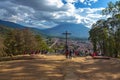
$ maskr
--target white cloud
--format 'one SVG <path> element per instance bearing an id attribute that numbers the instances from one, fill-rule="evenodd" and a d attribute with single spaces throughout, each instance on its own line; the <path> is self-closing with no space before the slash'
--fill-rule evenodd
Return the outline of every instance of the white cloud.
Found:
<path id="1" fill-rule="evenodd" d="M 4 16 L 7 12 L 8 11 L 4 9 L 0 9 L 0 13 L 1 11 L 0 16 L 2 18 L 4 18 Z"/>
<path id="2" fill-rule="evenodd" d="M 105 16 L 102 16 L 100 13 L 101 10 L 105 8 L 81 8 L 82 10 L 81 11 L 83 12 L 77 11 L 77 15 L 78 13 L 82 16 L 81 19 L 81 23 L 85 25 L 90 28 L 92 24 L 96 22 L 98 19 L 105 18 Z M 80 9 L 79 8 L 79 10 L 80 10 Z"/>
<path id="3" fill-rule="evenodd" d="M 92 13 L 96 13 L 97 11 L 97 13 L 102 11 L 104 8 L 84 8 L 84 11 L 85 9 L 88 14 Z"/>
<path id="4" fill-rule="evenodd" d="M 41 28 L 50 28 L 55 26 L 58 25 L 52 22 L 49 22 L 44 20 L 42 21 L 33 21 L 35 22 L 31 25 L 36 26 L 41 26 Z M 51 26 L 50 27 L 50 25 L 51 25 Z"/>
<path id="5" fill-rule="evenodd" d="M 21 1 L 16 0 L 12 0 L 13 3 L 18 5 L 22 5 L 35 9 L 33 10 L 45 11 L 49 11 L 54 12 L 52 11 L 57 11 L 61 10 L 62 6 L 64 5 L 62 1 L 63 0 L 19 0 Z"/>
<path id="6" fill-rule="evenodd" d="M 73 4 L 69 3 L 67 3 L 67 5 L 66 3 L 64 7 L 68 8 L 67 9 L 66 11 L 71 12 L 69 13 L 73 13 L 75 10 L 75 8 Z"/>
<path id="7" fill-rule="evenodd" d="M 102 18 L 103 16 L 99 14 L 89 14 L 86 16 L 92 19 L 97 18 Z"/>
<path id="8" fill-rule="evenodd" d="M 44 0 L 44 1 L 43 5 L 44 4 L 47 6 L 53 6 L 59 8 L 63 6 L 64 5 L 61 0 Z"/>
<path id="9" fill-rule="evenodd" d="M 79 0 L 64 0 L 68 3 L 74 3 L 78 1 Z"/>
<path id="10" fill-rule="evenodd" d="M 85 1 L 86 0 L 81 0 L 79 1 L 83 3 Z"/>
<path id="11" fill-rule="evenodd" d="M 19 21 L 23 21 L 24 19 L 19 16 L 13 15 L 9 18 L 8 17 L 8 21 L 10 21 L 16 23 Z"/>
<path id="12" fill-rule="evenodd" d="M 93 2 L 94 3 L 95 3 L 99 0 L 79 0 L 80 2 L 86 5 L 87 5 L 91 6 Z"/>
<path id="13" fill-rule="evenodd" d="M 0 15 L 0 19 L 7 20 L 18 23 L 21 23 L 26 25 L 33 26 L 48 28 L 53 27 L 63 22 L 76 23 L 78 24 L 81 23 L 87 26 L 87 27 L 91 27 L 91 24 L 95 22 L 97 20 L 101 18 L 104 18 L 104 16 L 100 16 L 102 15 L 98 12 L 105 8 L 76 8 L 73 3 L 75 3 L 79 0 L 66 0 L 67 3 L 65 4 L 61 1 L 63 0 L 19 0 L 21 1 L 15 0 L 3 0 L 0 4 L 0 10 L 1 14 Z M 88 1 L 88 0 L 81 0 L 79 1 L 84 3 Z M 95 2 L 98 0 L 89 0 L 90 3 L 91 2 Z M 5 6 L 4 5 L 9 5 L 7 7 Z M 4 4 L 3 6 L 3 2 Z"/>

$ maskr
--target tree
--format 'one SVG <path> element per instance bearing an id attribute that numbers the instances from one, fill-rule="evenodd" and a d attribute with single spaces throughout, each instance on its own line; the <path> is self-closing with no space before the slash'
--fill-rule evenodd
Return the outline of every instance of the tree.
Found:
<path id="1" fill-rule="evenodd" d="M 48 50 L 49 49 L 47 44 L 46 43 L 42 38 L 40 35 L 36 35 L 35 37 L 37 44 L 37 50 Z"/>
<path id="2" fill-rule="evenodd" d="M 32 31 L 31 33 L 28 29 L 18 30 L 20 29 L 15 29 L 11 31 L 7 33 L 7 34 L 4 41 L 5 48 L 4 51 L 9 55 L 14 55 L 23 54 L 23 53 L 25 50 L 28 54 L 30 50 L 32 50 L 36 49 L 36 43 L 37 45 L 36 40 L 33 34 L 32 35 Z"/>
<path id="3" fill-rule="evenodd" d="M 92 43 L 93 45 L 93 49 L 95 53 L 97 50 L 97 42 L 96 33 L 96 29 L 94 24 L 93 23 L 92 28 L 89 32 L 90 36 L 89 39 Z"/>
<path id="4" fill-rule="evenodd" d="M 4 46 L 3 41 L 4 43 L 4 39 L 0 34 L 0 57 L 5 56 L 6 56 L 6 55 L 3 50 Z"/>
<path id="5" fill-rule="evenodd" d="M 10 32 L 8 32 L 5 38 L 4 43 L 5 46 L 4 51 L 9 55 L 7 56 L 12 56 L 10 55 L 14 54 L 15 43 L 14 38 L 14 34 L 11 30 Z"/>
<path id="6" fill-rule="evenodd" d="M 107 54 L 107 42 L 106 44 L 108 37 L 108 30 L 107 25 L 106 23 L 105 25 L 106 21 L 102 19 L 103 20 L 98 20 L 94 25 L 93 23 L 92 28 L 89 33 L 90 33 L 90 37 L 89 38 L 93 44 L 94 49 L 95 53 L 96 51 L 100 51 L 104 54 Z"/>
<path id="7" fill-rule="evenodd" d="M 30 53 L 31 50 L 35 50 L 37 46 L 37 41 L 36 43 L 35 35 L 27 28 L 25 29 L 23 29 L 21 33 L 22 33 L 22 38 L 21 36 L 23 46 L 21 47 L 23 47 L 23 51 L 27 52 L 25 53 Z"/>
<path id="8" fill-rule="evenodd" d="M 105 20 L 99 20 L 94 24 L 93 24 L 92 28 L 89 33 L 90 33 L 90 40 L 92 41 L 94 48 L 96 48 L 97 50 L 98 46 L 101 51 L 102 49 L 102 53 L 104 53 L 109 56 L 113 56 L 118 57 L 118 56 L 120 53 L 120 42 L 119 44 L 120 36 L 120 1 L 116 1 L 116 3 L 109 2 L 108 5 L 109 6 L 105 8 L 102 12 L 103 15 L 111 15 L 111 17 Z"/>
<path id="9" fill-rule="evenodd" d="M 4 41 L 5 49 L 4 50 L 9 56 L 12 55 L 17 55 L 21 54 L 26 53 L 30 54 L 32 52 L 30 51 L 43 50 L 48 50 L 48 47 L 46 43 L 42 38 L 41 36 L 33 34 L 30 30 L 26 28 L 27 29 L 15 29 L 7 33 L 7 34 Z"/>
<path id="10" fill-rule="evenodd" d="M 102 14 L 105 15 L 112 15 L 113 16 L 120 13 L 120 1 L 116 1 L 115 3 L 111 2 L 108 3 L 108 7 L 106 7 L 103 11 L 102 9 Z"/>

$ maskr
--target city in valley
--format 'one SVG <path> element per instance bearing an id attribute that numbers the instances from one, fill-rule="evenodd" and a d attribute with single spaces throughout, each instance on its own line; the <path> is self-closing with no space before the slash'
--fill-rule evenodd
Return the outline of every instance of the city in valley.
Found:
<path id="1" fill-rule="evenodd" d="M 93 47 L 92 43 L 88 40 L 84 40 L 76 39 L 77 40 L 68 38 L 67 42 L 68 50 L 70 51 L 71 50 L 77 53 L 76 55 L 81 56 L 89 55 L 93 53 Z M 54 49 L 53 52 L 53 53 L 60 54 L 64 54 L 65 52 L 66 47 L 65 49 L 66 43 L 66 39 L 64 38 L 50 38 L 52 39 L 48 39 L 46 40 L 49 46 L 49 48 Z"/>

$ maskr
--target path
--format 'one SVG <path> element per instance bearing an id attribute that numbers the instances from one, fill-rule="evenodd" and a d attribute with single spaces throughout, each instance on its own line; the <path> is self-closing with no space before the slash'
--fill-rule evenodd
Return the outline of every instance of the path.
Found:
<path id="1" fill-rule="evenodd" d="M 65 57 L 63 56 L 49 55 L 45 56 L 43 55 L 41 56 L 42 55 L 38 56 L 33 59 L 21 59 L 17 60 L 7 61 L 0 62 L 0 80 L 120 80 L 120 64 L 119 62 L 120 60 L 113 59 L 107 60 L 94 60 L 90 58 L 81 57 L 77 57 L 72 59 L 65 59 Z"/>
<path id="2" fill-rule="evenodd" d="M 58 39 L 54 40 L 56 41 L 48 48 L 52 48 L 58 41 Z"/>

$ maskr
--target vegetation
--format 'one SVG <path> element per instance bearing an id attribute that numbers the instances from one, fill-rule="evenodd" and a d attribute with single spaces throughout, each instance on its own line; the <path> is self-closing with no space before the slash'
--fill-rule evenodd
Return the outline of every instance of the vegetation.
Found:
<path id="1" fill-rule="evenodd" d="M 104 15 L 111 15 L 111 17 L 106 19 L 107 20 L 103 19 L 99 20 L 95 23 L 92 25 L 92 29 L 89 32 L 90 36 L 89 38 L 93 44 L 94 46 L 94 51 L 97 52 L 95 51 L 100 51 L 105 55 L 114 57 L 118 57 L 119 54 L 120 56 L 120 41 L 119 43 L 120 39 L 120 1 L 118 1 L 115 3 L 109 2 L 108 5 L 108 7 L 103 10 L 102 13 Z"/>
<path id="2" fill-rule="evenodd" d="M 30 31 L 30 30 L 26 28 L 27 29 L 10 29 L 4 26 L 0 26 L 0 30 L 2 31 L 0 34 L 0 45 L 1 43 L 0 48 L 0 56 L 4 56 L 8 55 L 6 56 L 19 55 L 25 53 L 31 53 L 31 51 L 44 50 L 48 50 L 48 47 L 46 43 L 42 38 L 40 35 L 36 35 Z"/>
<path id="3" fill-rule="evenodd" d="M 4 43 L 3 45 L 4 39 L 5 38 L 1 37 L 1 34 L 0 36 L 0 56 L 5 56 L 7 54 L 5 54 L 3 49 L 4 47 Z"/>
<path id="4" fill-rule="evenodd" d="M 0 25 L 0 56 L 6 56 L 6 54 L 3 49 L 4 47 L 4 43 L 3 45 L 4 39 L 4 37 L 8 31 L 12 30 L 6 27 L 7 26 Z"/>

